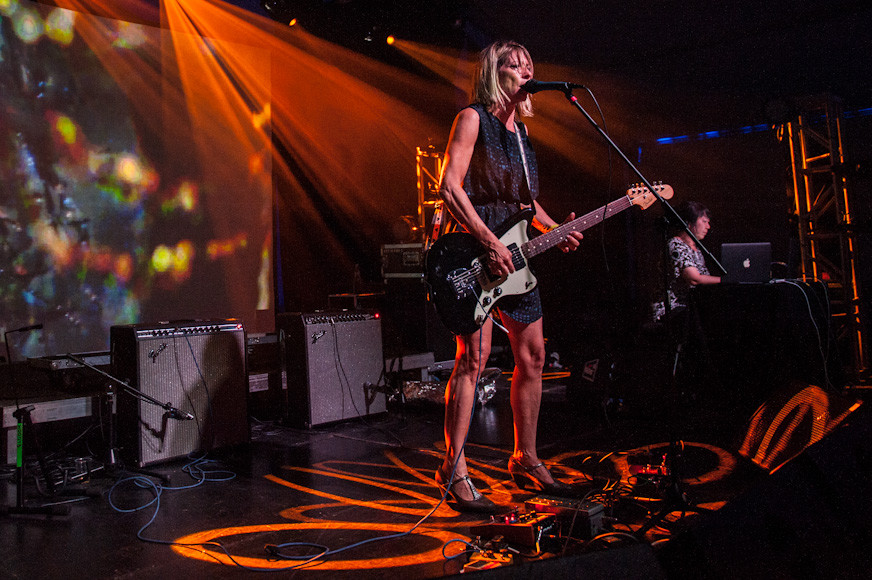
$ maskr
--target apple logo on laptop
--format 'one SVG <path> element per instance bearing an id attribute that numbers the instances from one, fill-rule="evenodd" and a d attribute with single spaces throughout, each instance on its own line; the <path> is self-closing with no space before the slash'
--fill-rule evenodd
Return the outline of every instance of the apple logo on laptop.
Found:
<path id="1" fill-rule="evenodd" d="M 743 261 L 743 268 L 748 269 L 750 268 L 750 260 L 751 259 L 747 258 Z"/>

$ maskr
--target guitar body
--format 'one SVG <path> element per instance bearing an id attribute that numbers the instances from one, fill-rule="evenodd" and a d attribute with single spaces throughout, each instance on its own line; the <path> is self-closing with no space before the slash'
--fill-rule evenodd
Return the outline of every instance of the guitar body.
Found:
<path id="1" fill-rule="evenodd" d="M 653 204 L 657 196 L 669 200 L 673 195 L 672 186 L 657 183 L 653 192 L 646 186 L 635 186 L 627 190 L 626 195 L 606 205 L 554 228 L 530 240 L 528 231 L 535 212 L 530 209 L 519 212 L 494 232 L 500 240 L 512 253 L 515 272 L 501 278 L 494 277 L 487 266 L 486 250 L 472 235 L 465 233 L 452 233 L 440 237 L 426 253 L 425 276 L 430 288 L 430 296 L 443 323 L 453 334 L 466 335 L 476 332 L 487 319 L 488 314 L 500 299 L 509 296 L 525 294 L 535 288 L 537 281 L 528 264 L 529 259 L 548 249 L 559 245 L 572 232 L 581 232 L 635 205 L 644 210 Z"/>
<path id="2" fill-rule="evenodd" d="M 477 331 L 485 321 L 487 316 L 499 300 L 507 296 L 524 294 L 535 288 L 537 281 L 520 250 L 521 246 L 528 241 L 528 227 L 534 213 L 531 209 L 520 212 L 495 232 L 499 238 L 513 253 L 515 272 L 503 277 L 494 277 L 487 267 L 486 250 L 471 234 L 460 232 L 450 233 L 439 238 L 428 251 L 426 256 L 425 275 L 430 288 L 430 294 L 442 323 L 454 334 L 467 335 Z"/>

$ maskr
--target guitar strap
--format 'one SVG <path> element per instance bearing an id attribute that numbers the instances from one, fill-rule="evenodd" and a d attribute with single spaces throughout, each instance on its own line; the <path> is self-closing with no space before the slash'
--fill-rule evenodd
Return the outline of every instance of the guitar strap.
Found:
<path id="1" fill-rule="evenodd" d="M 428 237 L 425 241 L 424 249 L 425 253 L 436 241 L 443 233 L 447 233 L 448 224 L 443 224 L 444 218 L 444 202 L 440 199 L 435 202 L 434 207 L 434 212 L 431 221 L 431 226 Z M 531 190 L 528 164 L 526 155 L 521 136 L 521 130 L 516 121 L 515 126 L 515 133 L 521 157 L 528 194 L 529 199 Z M 529 204 L 524 204 L 532 207 L 532 198 Z"/>
<path id="2" fill-rule="evenodd" d="M 522 202 L 528 205 L 532 206 L 530 177 L 529 176 L 529 171 L 526 154 L 523 145 L 520 133 L 520 127 L 515 121 L 515 133 L 519 148 L 524 171 L 525 179 L 528 190 L 528 199 L 530 199 L 530 203 Z"/>
<path id="3" fill-rule="evenodd" d="M 430 248 L 442 234 L 442 227 L 444 212 L 444 202 L 440 199 L 434 202 L 434 212 L 431 221 L 431 227 L 427 239 L 425 240 L 424 251 L 428 251 Z"/>

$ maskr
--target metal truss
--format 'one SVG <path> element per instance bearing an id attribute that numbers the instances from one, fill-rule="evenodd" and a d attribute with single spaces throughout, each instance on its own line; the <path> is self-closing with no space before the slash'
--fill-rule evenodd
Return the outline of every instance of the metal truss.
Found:
<path id="1" fill-rule="evenodd" d="M 431 227 L 431 223 L 434 213 L 441 210 L 442 202 L 438 192 L 444 163 L 444 153 L 436 150 L 432 145 L 425 148 L 417 147 L 416 164 L 418 199 L 417 210 L 417 222 L 420 232 L 424 233 L 425 238 L 432 238 L 434 233 Z"/>
<path id="2" fill-rule="evenodd" d="M 852 226 L 851 195 L 845 169 L 845 156 L 841 133 L 842 113 L 840 100 L 831 96 L 813 98 L 800 104 L 797 114 L 784 125 L 786 138 L 790 149 L 792 188 L 792 216 L 798 229 L 800 252 L 799 276 L 805 281 L 824 281 L 828 288 L 835 334 L 849 356 L 855 380 L 868 373 L 860 317 L 860 299 L 857 278 L 857 261 L 855 233 Z"/>

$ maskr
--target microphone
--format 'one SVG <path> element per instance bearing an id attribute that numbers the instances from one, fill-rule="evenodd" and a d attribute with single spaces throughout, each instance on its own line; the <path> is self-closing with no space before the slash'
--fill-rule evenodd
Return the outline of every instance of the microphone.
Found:
<path id="1" fill-rule="evenodd" d="M 543 82 L 532 79 L 521 86 L 525 91 L 531 94 L 542 91 L 553 90 L 562 91 L 567 93 L 576 88 L 585 88 L 584 85 L 566 82 Z"/>
<path id="2" fill-rule="evenodd" d="M 177 420 L 192 420 L 195 418 L 192 414 L 173 407 L 172 407 L 166 411 L 165 415 L 169 418 Z"/>

